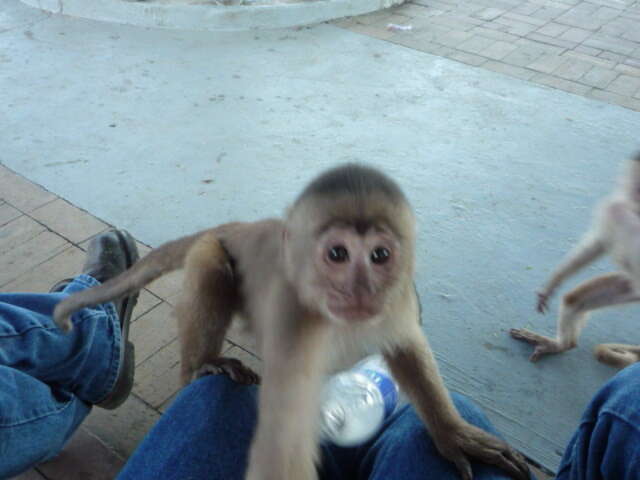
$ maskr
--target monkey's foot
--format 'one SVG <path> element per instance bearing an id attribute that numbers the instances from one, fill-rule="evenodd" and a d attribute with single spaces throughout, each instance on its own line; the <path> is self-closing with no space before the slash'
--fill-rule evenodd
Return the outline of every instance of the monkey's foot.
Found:
<path id="1" fill-rule="evenodd" d="M 449 430 L 437 438 L 437 448 L 443 456 L 455 464 L 463 480 L 470 480 L 474 479 L 470 461 L 474 459 L 493 465 L 507 472 L 513 480 L 527 480 L 531 478 L 528 465 L 522 455 L 513 449 L 502 440 L 475 426 L 462 422 L 458 427 Z"/>
<path id="2" fill-rule="evenodd" d="M 623 368 L 632 364 L 640 361 L 640 346 L 635 345 L 617 344 L 602 344 L 595 347 L 594 353 L 598 361 L 619 368 Z"/>
<path id="3" fill-rule="evenodd" d="M 230 378 L 236 382 L 247 385 L 256 384 L 260 384 L 260 376 L 248 367 L 243 364 L 239 359 L 224 357 L 220 357 L 215 360 L 204 364 L 199 369 L 194 372 L 193 377 L 194 380 L 205 375 L 210 375 L 227 374 Z"/>
<path id="4" fill-rule="evenodd" d="M 562 346 L 558 340 L 553 339 L 535 333 L 525 329 L 511 329 L 510 332 L 511 337 L 517 340 L 523 341 L 535 347 L 533 352 L 529 358 L 530 362 L 537 362 L 544 355 L 560 353 L 569 349 L 570 348 Z"/>

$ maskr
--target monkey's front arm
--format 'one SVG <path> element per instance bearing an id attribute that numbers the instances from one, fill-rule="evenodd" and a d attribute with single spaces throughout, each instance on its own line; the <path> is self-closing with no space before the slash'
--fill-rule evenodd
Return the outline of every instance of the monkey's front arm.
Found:
<path id="1" fill-rule="evenodd" d="M 510 474 L 515 480 L 529 480 L 529 469 L 522 456 L 503 441 L 465 421 L 456 410 L 445 387 L 430 348 L 420 329 L 416 327 L 408 342 L 385 354 L 385 358 L 394 377 L 408 397 L 425 423 L 440 454 L 455 464 L 463 480 L 472 480 L 470 458 L 497 466 Z"/>
<path id="2" fill-rule="evenodd" d="M 307 317 L 296 308 L 294 301 L 286 295 L 285 289 L 276 287 L 264 318 L 266 322 L 262 330 L 263 377 L 259 395 L 258 424 L 251 448 L 246 480 L 317 480 L 317 475 L 315 462 L 318 456 L 317 431 L 318 405 L 328 347 L 329 326 L 320 319 Z"/>

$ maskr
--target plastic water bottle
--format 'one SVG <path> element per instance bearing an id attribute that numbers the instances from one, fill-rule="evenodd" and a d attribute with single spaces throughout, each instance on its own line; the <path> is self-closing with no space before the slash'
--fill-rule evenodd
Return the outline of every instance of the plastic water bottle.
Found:
<path id="1" fill-rule="evenodd" d="M 339 373 L 329 379 L 323 390 L 321 407 L 320 426 L 322 439 L 344 447 L 354 446 L 365 442 L 378 432 L 383 423 L 395 409 L 398 403 L 398 388 L 381 356 L 377 355 L 366 358 L 347 371 Z"/>

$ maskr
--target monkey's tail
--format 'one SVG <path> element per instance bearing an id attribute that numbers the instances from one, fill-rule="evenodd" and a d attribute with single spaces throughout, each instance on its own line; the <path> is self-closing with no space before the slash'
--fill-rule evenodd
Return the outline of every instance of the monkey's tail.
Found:
<path id="1" fill-rule="evenodd" d="M 153 250 L 149 254 L 122 273 L 98 286 L 73 294 L 66 298 L 56 305 L 53 314 L 54 321 L 64 332 L 72 330 L 71 315 L 79 309 L 111 301 L 139 290 L 163 275 L 182 268 L 187 252 L 193 244 L 205 231 L 196 234 L 168 242 Z"/>

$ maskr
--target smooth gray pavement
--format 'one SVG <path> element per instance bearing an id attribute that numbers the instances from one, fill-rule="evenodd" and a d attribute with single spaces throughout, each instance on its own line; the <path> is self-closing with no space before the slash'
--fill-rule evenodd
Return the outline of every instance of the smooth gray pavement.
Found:
<path id="1" fill-rule="evenodd" d="M 509 327 L 526 325 L 551 334 L 555 327 L 555 312 L 543 317 L 534 313 L 535 290 L 587 226 L 593 204 L 609 190 L 622 162 L 638 145 L 640 113 L 539 86 L 326 25 L 302 30 L 218 34 L 151 30 L 45 15 L 12 0 L 3 0 L 0 17 L 0 162 L 110 223 L 129 229 L 137 238 L 152 245 L 218 223 L 277 215 L 313 175 L 336 162 L 363 161 L 382 167 L 400 182 L 418 211 L 418 287 L 425 306 L 425 327 L 449 386 L 478 400 L 513 444 L 548 468 L 554 468 L 588 398 L 615 372 L 592 359 L 591 349 L 599 342 L 637 341 L 637 307 L 599 313 L 585 330 L 579 349 L 534 365 L 527 362 L 529 348 L 508 338 Z M 610 268 L 605 262 L 587 270 L 582 278 Z"/>

